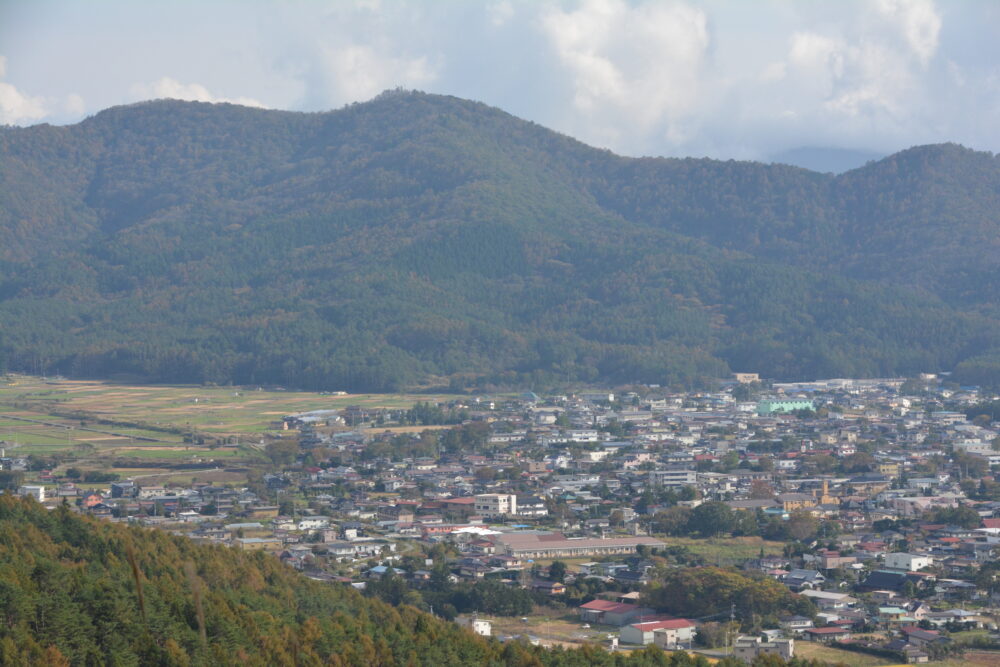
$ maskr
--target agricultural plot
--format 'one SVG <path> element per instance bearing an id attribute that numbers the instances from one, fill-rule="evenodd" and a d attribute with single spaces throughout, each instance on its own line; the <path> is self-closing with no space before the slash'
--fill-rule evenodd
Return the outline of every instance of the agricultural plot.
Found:
<path id="1" fill-rule="evenodd" d="M 56 412 L 80 411 L 101 419 L 116 420 L 207 434 L 217 437 L 253 437 L 271 429 L 272 422 L 285 415 L 324 409 L 341 409 L 353 404 L 368 408 L 408 408 L 418 401 L 444 401 L 457 398 L 451 395 L 403 394 L 382 395 L 375 394 L 332 395 L 308 392 L 268 391 L 235 387 L 172 386 L 162 385 L 121 385 L 98 381 L 52 380 L 15 375 L 9 384 L 0 384 L 0 420 L 6 421 L 4 414 L 21 413 L 24 408 L 7 410 L 7 406 L 29 403 L 34 406 L 49 406 Z M 163 440 L 181 440 L 180 435 L 136 429 L 134 435 Z M 77 435 L 93 443 L 97 434 Z M 39 407 L 32 413 L 41 414 L 45 411 Z"/>
<path id="2" fill-rule="evenodd" d="M 761 551 L 766 555 L 780 555 L 783 551 L 784 544 L 780 542 L 768 541 L 758 537 L 712 538 L 702 539 L 656 535 L 657 539 L 661 539 L 668 547 L 683 547 L 691 554 L 702 558 L 707 564 L 722 565 L 735 565 L 760 555 Z"/>

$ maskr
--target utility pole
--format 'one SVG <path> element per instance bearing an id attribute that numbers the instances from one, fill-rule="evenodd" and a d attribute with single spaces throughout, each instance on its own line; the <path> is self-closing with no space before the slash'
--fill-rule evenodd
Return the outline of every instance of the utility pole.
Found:
<path id="1" fill-rule="evenodd" d="M 731 602 L 731 608 L 730 621 L 727 634 L 728 638 L 728 651 L 729 655 L 733 655 L 734 651 L 734 645 L 733 626 L 735 622 L 735 604 Z"/>

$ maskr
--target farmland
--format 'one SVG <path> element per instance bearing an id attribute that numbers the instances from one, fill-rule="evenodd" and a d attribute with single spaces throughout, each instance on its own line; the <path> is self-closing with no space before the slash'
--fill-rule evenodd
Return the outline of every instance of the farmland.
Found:
<path id="1" fill-rule="evenodd" d="M 223 466 L 248 463 L 260 458 L 259 448 L 268 432 L 277 433 L 275 422 L 285 415 L 322 409 L 329 410 L 355 405 L 365 408 L 407 408 L 422 400 L 449 400 L 450 396 L 414 394 L 377 395 L 340 395 L 235 387 L 120 384 L 100 381 L 51 379 L 15 375 L 0 384 L 0 444 L 9 454 L 45 456 L 67 454 L 85 467 L 104 468 L 113 460 L 130 462 L 143 471 L 166 475 L 178 463 L 216 464 Z"/>

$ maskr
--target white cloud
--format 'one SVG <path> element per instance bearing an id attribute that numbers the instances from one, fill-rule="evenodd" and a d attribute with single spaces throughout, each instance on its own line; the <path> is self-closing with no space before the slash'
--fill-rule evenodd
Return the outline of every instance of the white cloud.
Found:
<path id="1" fill-rule="evenodd" d="M 215 103 L 230 103 L 246 106 L 264 108 L 263 104 L 255 99 L 247 97 L 240 97 L 232 98 L 215 96 L 203 85 L 196 83 L 184 84 L 170 77 L 164 77 L 151 84 L 136 84 L 131 87 L 131 93 L 133 98 L 141 100 L 152 99 L 174 99 Z"/>
<path id="2" fill-rule="evenodd" d="M 39 120 L 49 115 L 46 100 L 42 97 L 28 95 L 20 91 L 15 86 L 0 80 L 0 124 L 20 124 Z M 0 77 L 6 76 L 6 57 L 0 55 Z"/>
<path id="3" fill-rule="evenodd" d="M 633 6 L 621 0 L 589 0 L 574 10 L 550 9 L 541 16 L 541 27 L 549 40 L 561 65 L 570 73 L 573 93 L 572 106 L 588 120 L 589 130 L 610 139 L 637 130 L 641 133 L 662 125 L 664 133 L 676 139 L 685 133 L 684 122 L 701 100 L 703 70 L 710 42 L 707 18 L 704 12 L 681 3 L 650 2 Z"/>
<path id="4" fill-rule="evenodd" d="M 487 14 L 492 25 L 498 27 L 505 25 L 514 16 L 515 12 L 514 7 L 509 0 L 502 0 L 492 4 L 487 7 Z"/>
<path id="5" fill-rule="evenodd" d="M 706 155 L 717 157 L 762 157 L 793 146 L 824 145 L 886 151 L 918 143 L 949 140 L 1000 150 L 1000 130 L 994 120 L 1000 111 L 1000 5 L 996 3 L 946 3 L 935 0 L 839 0 L 835 2 L 735 2 L 728 0 L 487 0 L 436 2 L 421 0 L 280 0 L 246 13 L 240 0 L 205 3 L 140 3 L 112 0 L 95 9 L 85 0 L 67 0 L 54 10 L 45 3 L 30 3 L 0 24 L 0 41 L 12 67 L 0 60 L 0 122 L 73 122 L 86 112 L 141 98 L 165 96 L 316 111 L 368 99 L 386 88 L 401 86 L 480 100 L 586 141 L 627 154 Z M 117 58 L 117 54 L 144 50 L 142 59 Z"/>
<path id="6" fill-rule="evenodd" d="M 64 106 L 67 113 L 76 116 L 82 116 L 86 111 L 86 107 L 84 99 L 82 96 L 76 93 L 71 93 L 66 98 Z"/>
<path id="7" fill-rule="evenodd" d="M 780 81 L 786 77 L 787 73 L 787 68 L 784 62 L 775 62 L 767 65 L 760 74 L 760 80 L 767 82 L 771 82 Z"/>
<path id="8" fill-rule="evenodd" d="M 353 44 L 340 47 L 323 47 L 323 77 L 333 99 L 340 103 L 367 100 L 388 88 L 401 87 L 412 88 L 424 86 L 434 81 L 437 75 L 426 57 L 407 58 L 381 53 L 371 46 Z"/>
<path id="9" fill-rule="evenodd" d="M 938 49 L 942 20 L 931 0 L 879 0 L 874 4 L 877 9 L 902 35 L 908 45 L 917 56 L 922 64 L 926 66 Z"/>

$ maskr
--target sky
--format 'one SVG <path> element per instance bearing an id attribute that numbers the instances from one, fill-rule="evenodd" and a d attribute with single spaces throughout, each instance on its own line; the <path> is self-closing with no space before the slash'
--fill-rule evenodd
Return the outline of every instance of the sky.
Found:
<path id="1" fill-rule="evenodd" d="M 791 148 L 818 146 L 889 153 L 914 145 L 951 141 L 982 150 L 1000 152 L 1000 3 L 992 0 L 579 0 L 0 0 L 0 124 L 72 123 L 110 106 L 157 98 L 226 102 L 297 111 L 324 111 L 372 98 L 384 89 L 400 87 L 475 99 L 597 146 L 627 155 L 699 156 L 759 160 Z"/>

